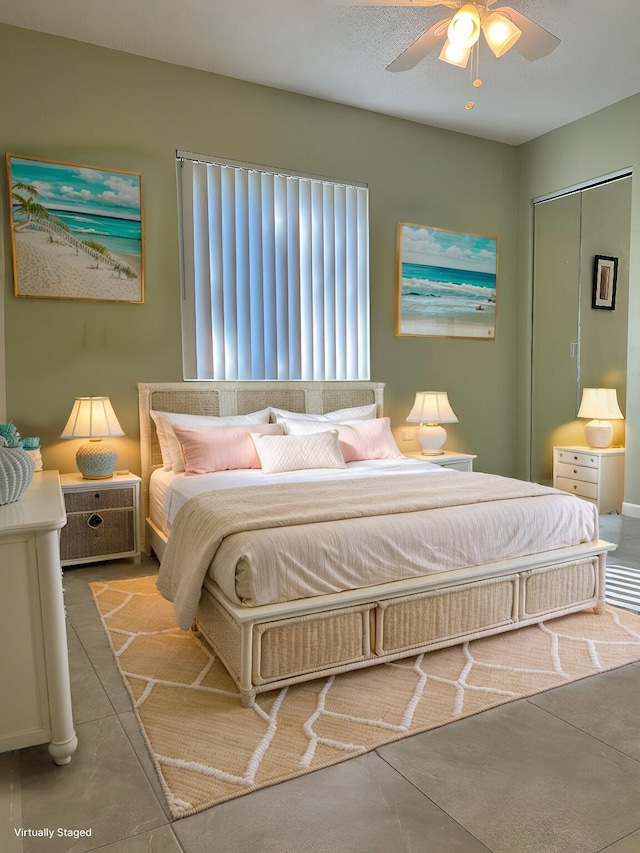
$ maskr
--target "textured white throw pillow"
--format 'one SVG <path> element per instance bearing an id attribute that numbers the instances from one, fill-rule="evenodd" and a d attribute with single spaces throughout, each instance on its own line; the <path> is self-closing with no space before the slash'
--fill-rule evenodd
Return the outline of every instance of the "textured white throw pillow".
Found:
<path id="1" fill-rule="evenodd" d="M 251 434 L 261 463 L 263 473 L 269 474 L 290 471 L 323 468 L 345 468 L 346 464 L 341 453 L 337 429 L 303 436 L 285 435 L 271 435 Z"/>

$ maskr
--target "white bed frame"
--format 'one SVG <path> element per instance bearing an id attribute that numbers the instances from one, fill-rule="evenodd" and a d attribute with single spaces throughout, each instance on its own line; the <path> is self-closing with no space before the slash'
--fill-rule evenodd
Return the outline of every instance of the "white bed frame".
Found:
<path id="1" fill-rule="evenodd" d="M 308 680 L 389 661 L 521 627 L 592 607 L 599 613 L 604 609 L 606 554 L 614 545 L 600 539 L 586 544 L 374 586 L 278 604 L 248 607 L 232 603 L 210 579 L 205 581 L 195 623 L 233 677 L 245 706 L 253 705 L 256 694 Z M 149 475 L 162 463 L 151 410 L 221 416 L 247 413 L 272 406 L 293 411 L 319 413 L 376 402 L 378 416 L 382 415 L 383 385 L 371 382 L 244 382 L 140 383 L 139 396 L 145 548 L 162 558 L 167 537 L 148 515 Z"/>

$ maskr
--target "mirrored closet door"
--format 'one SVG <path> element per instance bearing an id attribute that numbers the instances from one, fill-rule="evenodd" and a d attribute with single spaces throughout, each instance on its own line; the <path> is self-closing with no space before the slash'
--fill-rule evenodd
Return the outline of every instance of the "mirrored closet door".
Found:
<path id="1" fill-rule="evenodd" d="M 628 309 L 628 282 L 631 196 L 631 177 L 621 174 L 612 179 L 536 201 L 534 205 L 534 249 L 531 428 L 531 480 L 550 484 L 552 480 L 552 451 L 554 445 L 584 445 L 584 422 L 576 419 L 583 387 L 607 387 L 616 389 L 620 406 L 625 411 Z M 592 309 L 594 262 L 596 254 L 619 258 L 615 310 Z M 624 422 L 615 422 L 614 443 L 624 444 Z"/>

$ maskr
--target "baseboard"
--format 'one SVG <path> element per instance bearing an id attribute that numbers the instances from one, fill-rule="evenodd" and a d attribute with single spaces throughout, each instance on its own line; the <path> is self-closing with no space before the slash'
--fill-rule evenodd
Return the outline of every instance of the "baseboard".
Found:
<path id="1" fill-rule="evenodd" d="M 622 507 L 622 515 L 626 515 L 635 518 L 640 518 L 640 505 L 623 502 Z"/>

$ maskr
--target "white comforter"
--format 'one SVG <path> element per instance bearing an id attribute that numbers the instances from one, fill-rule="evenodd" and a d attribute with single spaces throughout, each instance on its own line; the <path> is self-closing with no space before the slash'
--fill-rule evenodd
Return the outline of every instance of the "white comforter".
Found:
<path id="1" fill-rule="evenodd" d="M 223 489 L 193 497 L 177 514 L 160 571 L 158 586 L 164 596 L 175 603 L 180 625 L 189 627 L 206 574 L 233 600 L 255 606 L 419 576 L 431 572 L 487 563 L 597 539 L 597 512 L 594 506 L 564 493 L 538 485 L 490 475 L 441 470 L 438 475 L 421 468 L 403 476 L 384 474 L 378 479 L 355 477 L 338 488 L 328 481 L 227 492 Z"/>

